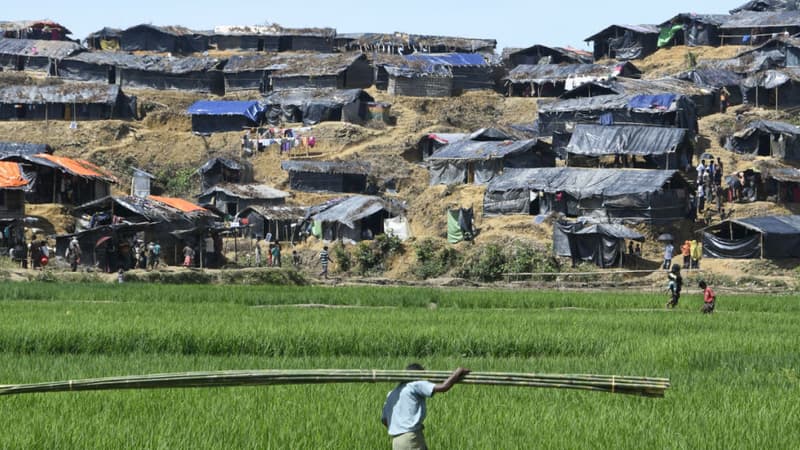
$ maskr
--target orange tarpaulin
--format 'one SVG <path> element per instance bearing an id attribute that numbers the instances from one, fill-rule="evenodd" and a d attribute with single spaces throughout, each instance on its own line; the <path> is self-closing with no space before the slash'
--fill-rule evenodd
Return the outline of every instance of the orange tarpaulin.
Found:
<path id="1" fill-rule="evenodd" d="M 110 174 L 102 173 L 103 171 L 93 164 L 87 161 L 79 160 L 42 153 L 34 156 L 37 158 L 44 159 L 56 164 L 65 169 L 77 175 L 85 177 L 91 177 L 116 181 Z"/>
<path id="2" fill-rule="evenodd" d="M 177 198 L 165 197 L 150 195 L 148 199 L 162 203 L 179 210 L 183 212 L 206 211 L 205 209 L 197 205 L 185 200 Z"/>
<path id="3" fill-rule="evenodd" d="M 9 188 L 19 188 L 27 185 L 28 181 L 24 178 L 19 164 L 14 162 L 0 162 L 0 188 L 8 189 Z"/>

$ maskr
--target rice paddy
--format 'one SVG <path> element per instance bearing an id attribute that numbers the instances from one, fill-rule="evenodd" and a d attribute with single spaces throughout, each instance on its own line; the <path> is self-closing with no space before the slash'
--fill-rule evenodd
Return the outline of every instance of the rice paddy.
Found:
<path id="1" fill-rule="evenodd" d="M 0 385 L 155 373 L 253 369 L 401 369 L 414 360 L 433 370 L 450 370 L 460 365 L 482 372 L 589 373 L 670 378 L 672 387 L 659 399 L 570 390 L 463 385 L 430 400 L 425 434 L 432 449 L 531 448 L 795 448 L 800 439 L 798 420 L 800 389 L 800 303 L 794 296 L 720 295 L 717 314 L 701 316 L 699 294 L 685 293 L 677 311 L 664 311 L 664 295 L 655 293 L 565 292 L 348 287 L 289 287 L 39 284 L 0 284 Z M 48 393 L 0 397 L 0 413 L 6 422 L 0 431 L 1 448 L 390 448 L 390 441 L 379 421 L 383 399 L 394 384 L 294 385 Z"/>

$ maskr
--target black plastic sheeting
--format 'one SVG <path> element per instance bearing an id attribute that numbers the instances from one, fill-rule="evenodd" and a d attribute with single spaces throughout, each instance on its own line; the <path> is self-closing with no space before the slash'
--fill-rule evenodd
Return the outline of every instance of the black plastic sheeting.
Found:
<path id="1" fill-rule="evenodd" d="M 267 122 L 271 125 L 276 126 L 283 122 L 292 123 L 301 122 L 305 125 L 313 125 L 325 121 L 344 121 L 354 123 L 365 123 L 368 118 L 368 103 L 374 102 L 374 98 L 361 89 L 313 89 L 301 88 L 276 91 L 266 96 L 263 103 L 270 107 L 267 116 Z"/>
<path id="2" fill-rule="evenodd" d="M 682 95 L 677 95 L 669 109 L 653 108 L 629 108 L 629 101 L 637 96 L 631 95 L 602 95 L 592 97 L 563 100 L 549 103 L 539 102 L 538 130 L 541 136 L 551 136 L 555 133 L 567 131 L 569 125 L 580 123 L 589 123 L 600 124 L 602 119 L 609 124 L 637 124 L 684 128 L 693 136 L 697 133 L 698 127 L 697 114 L 695 104 L 689 97 Z"/>
<path id="3" fill-rule="evenodd" d="M 704 256 L 719 258 L 733 258 L 742 259 L 763 257 L 768 258 L 795 258 L 800 257 L 800 216 L 773 216 L 757 217 L 725 221 L 706 229 L 703 234 Z"/>
<path id="4" fill-rule="evenodd" d="M 789 8 L 789 3 L 785 0 L 751 0 L 738 7 L 730 10 L 730 14 L 734 14 L 747 11 L 759 12 L 770 11 L 781 11 Z"/>
<path id="5" fill-rule="evenodd" d="M 561 167 L 555 168 L 521 169 L 507 169 L 488 185 L 484 198 L 484 215 L 515 214 L 545 214 L 557 212 L 573 216 L 590 215 L 606 221 L 614 219 L 649 220 L 675 220 L 685 217 L 687 209 L 688 184 L 677 171 L 628 169 L 596 169 Z"/>
<path id="6" fill-rule="evenodd" d="M 738 153 L 769 156 L 786 160 L 800 160 L 800 127 L 788 123 L 772 121 L 759 120 L 751 123 L 745 128 L 727 139 L 724 148 Z"/>
<path id="7" fill-rule="evenodd" d="M 46 144 L 25 143 L 13 142 L 0 142 L 0 159 L 12 156 L 17 156 L 34 155 L 44 153 L 52 154 L 53 152 L 52 148 Z"/>
<path id="8" fill-rule="evenodd" d="M 558 222 L 554 225 L 553 234 L 554 253 L 559 256 L 573 257 L 573 261 L 583 260 L 592 262 L 600 267 L 611 267 L 619 264 L 619 259 L 625 250 L 624 239 L 644 242 L 644 236 L 624 226 L 612 224 L 594 224 L 583 222 L 568 223 L 564 222 Z"/>

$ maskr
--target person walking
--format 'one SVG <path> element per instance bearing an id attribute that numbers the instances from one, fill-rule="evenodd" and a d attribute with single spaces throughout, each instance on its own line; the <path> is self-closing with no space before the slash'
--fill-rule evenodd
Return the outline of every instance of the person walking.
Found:
<path id="1" fill-rule="evenodd" d="M 669 293 L 670 292 L 671 296 L 670 300 L 667 302 L 666 307 L 667 309 L 672 308 L 674 309 L 678 304 L 682 288 L 682 282 L 683 282 L 680 271 L 680 267 L 678 264 L 674 264 L 668 276 L 669 281 L 668 288 Z"/>
<path id="2" fill-rule="evenodd" d="M 703 289 L 703 293 L 704 303 L 700 311 L 704 314 L 709 314 L 713 313 L 715 309 L 716 297 L 715 292 L 709 287 L 705 281 L 701 280 L 699 283 L 699 288 Z"/>
<path id="3" fill-rule="evenodd" d="M 80 263 L 80 259 L 82 251 L 77 237 L 73 236 L 68 246 L 67 251 L 67 259 L 69 263 L 72 272 L 76 272 L 78 264 Z"/>
<path id="4" fill-rule="evenodd" d="M 674 247 L 671 241 L 665 245 L 664 256 L 664 261 L 662 266 L 664 270 L 669 270 L 671 265 L 674 253 Z"/>
<path id="5" fill-rule="evenodd" d="M 698 240 L 692 240 L 690 244 L 690 250 L 691 262 L 690 269 L 698 269 L 699 267 Z"/>
<path id="6" fill-rule="evenodd" d="M 426 399 L 434 396 L 434 394 L 447 392 L 470 371 L 460 366 L 443 383 L 437 384 L 423 380 L 400 383 L 388 394 L 382 410 L 381 421 L 392 438 L 392 450 L 428 450 L 423 433 L 423 422 L 427 414 Z M 410 371 L 425 370 L 420 364 L 414 363 L 405 368 Z"/>
<path id="7" fill-rule="evenodd" d="M 153 244 L 151 259 L 152 259 L 152 267 L 154 270 L 159 268 L 160 262 L 160 257 L 161 247 L 158 241 L 155 241 Z"/>
<path id="8" fill-rule="evenodd" d="M 324 277 L 327 281 L 328 277 L 328 265 L 332 260 L 328 252 L 328 247 L 325 245 L 319 255 L 319 259 L 322 267 L 322 272 L 321 270 L 320 276 Z"/>
<path id="9" fill-rule="evenodd" d="M 194 249 L 187 243 L 183 249 L 183 257 L 184 255 L 183 266 L 188 268 L 193 266 L 193 261 L 195 254 Z"/>

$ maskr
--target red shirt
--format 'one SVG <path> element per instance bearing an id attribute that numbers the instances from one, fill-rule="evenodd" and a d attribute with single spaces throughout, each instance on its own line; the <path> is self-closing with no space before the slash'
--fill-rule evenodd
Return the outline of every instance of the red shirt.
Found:
<path id="1" fill-rule="evenodd" d="M 715 294 L 713 290 L 709 287 L 706 287 L 704 291 L 704 302 L 707 303 L 711 303 L 715 301 Z"/>

